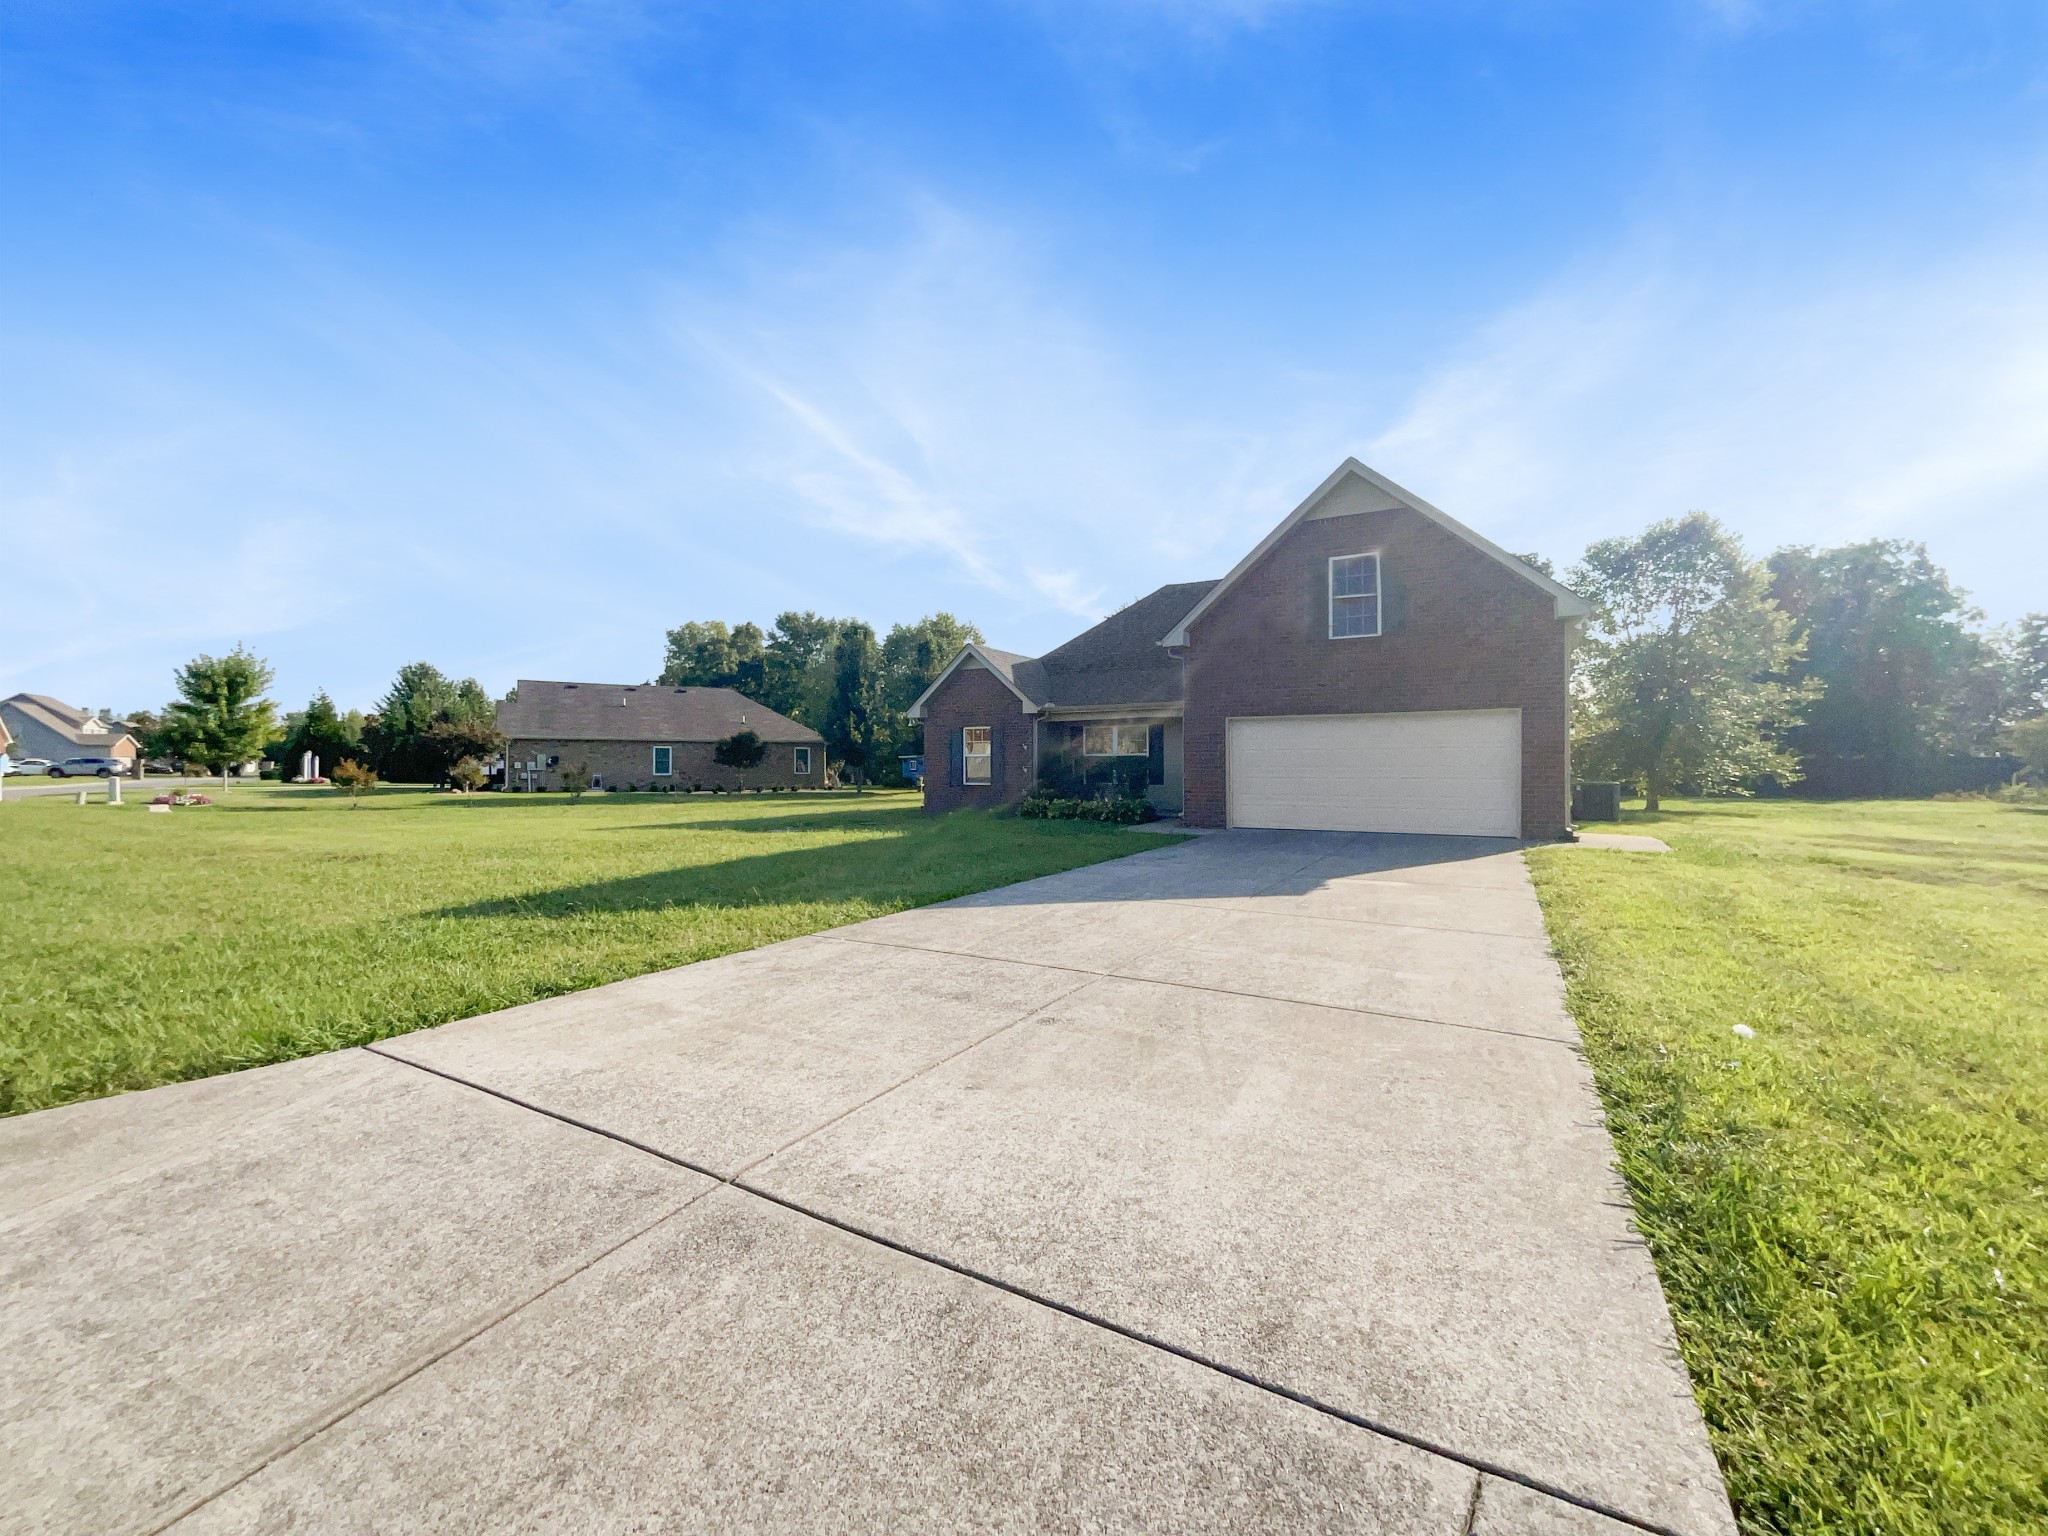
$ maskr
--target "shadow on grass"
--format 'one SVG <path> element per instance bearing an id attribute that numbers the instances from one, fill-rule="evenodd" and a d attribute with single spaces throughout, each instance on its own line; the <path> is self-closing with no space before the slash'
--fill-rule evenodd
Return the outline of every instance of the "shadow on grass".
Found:
<path id="1" fill-rule="evenodd" d="M 1240 831 L 1161 846 L 1122 831 L 1081 823 L 1022 823 L 991 818 L 915 821 L 883 838 L 773 852 L 441 908 L 435 916 L 459 919 L 508 917 L 553 920 L 599 913 L 869 902 L 880 909 L 919 905 L 998 890 L 1004 905 L 1117 903 L 1262 894 L 1299 896 L 1351 875 L 1380 874 L 1497 855 L 1520 849 L 1516 840 L 1416 835 Z M 1079 840 L 1104 856 L 1072 862 L 1059 851 Z M 706 823 L 663 824 L 646 830 L 702 830 Z M 743 821 L 730 829 L 757 830 L 761 824 Z"/>

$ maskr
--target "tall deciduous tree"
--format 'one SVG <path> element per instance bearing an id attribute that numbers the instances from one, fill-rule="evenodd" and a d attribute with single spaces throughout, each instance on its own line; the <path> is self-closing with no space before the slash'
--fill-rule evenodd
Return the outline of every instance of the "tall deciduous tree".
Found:
<path id="1" fill-rule="evenodd" d="M 984 637 L 978 628 L 945 611 L 926 616 L 912 625 L 898 624 L 891 629 L 882 646 L 888 704 L 894 712 L 906 711 L 968 642 L 983 643 Z"/>
<path id="2" fill-rule="evenodd" d="M 1770 558 L 1772 596 L 1794 622 L 1793 636 L 1804 648 L 1792 676 L 1819 684 L 1819 695 L 1790 737 L 1811 788 L 1821 793 L 1876 795 L 1923 793 L 1942 787 L 1944 758 L 1994 753 L 2008 686 L 1996 652 L 1970 627 L 1980 616 L 1919 544 L 1882 540 L 1825 550 L 1797 547 L 1781 550 Z"/>
<path id="3" fill-rule="evenodd" d="M 204 765 L 212 772 L 224 772 L 230 767 L 259 758 L 275 726 L 276 705 L 264 694 L 275 676 L 268 664 L 240 645 L 226 656 L 201 655 L 178 670 L 174 681 L 180 697 L 167 706 L 161 728 L 146 749 Z"/>
<path id="4" fill-rule="evenodd" d="M 763 632 L 754 623 L 743 623 L 730 628 L 722 621 L 689 621 L 666 633 L 666 656 L 658 681 L 665 686 L 708 686 L 733 688 L 758 699 L 765 676 Z"/>
<path id="5" fill-rule="evenodd" d="M 1586 771 L 1634 783 L 1654 810 L 1665 795 L 1685 788 L 1706 793 L 1741 792 L 1763 778 L 1796 778 L 1797 762 L 1776 737 L 1796 721 L 1809 689 L 1781 680 L 1795 653 L 1790 622 L 1769 597 L 1767 571 L 1747 559 L 1738 540 L 1705 513 L 1652 524 L 1638 539 L 1609 539 L 1592 545 L 1572 575 L 1572 585 L 1596 605 L 1577 679 L 1576 753 Z"/>

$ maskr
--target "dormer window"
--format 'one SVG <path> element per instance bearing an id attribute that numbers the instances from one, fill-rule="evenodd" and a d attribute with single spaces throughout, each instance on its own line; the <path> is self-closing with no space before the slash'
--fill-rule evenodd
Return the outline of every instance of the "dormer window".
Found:
<path id="1" fill-rule="evenodd" d="M 1329 562 L 1329 634 L 1332 639 L 1374 637 L 1380 634 L 1380 581 L 1379 558 L 1375 552 L 1332 557 Z"/>

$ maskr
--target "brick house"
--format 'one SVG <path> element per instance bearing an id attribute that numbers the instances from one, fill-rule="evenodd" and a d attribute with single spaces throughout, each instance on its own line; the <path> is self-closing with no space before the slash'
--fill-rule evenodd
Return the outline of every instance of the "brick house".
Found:
<path id="1" fill-rule="evenodd" d="M 587 767 L 593 788 L 668 789 L 756 788 L 815 789 L 826 785 L 825 743 L 818 733 L 731 689 L 520 680 L 513 694 L 496 706 L 497 729 L 506 737 L 507 789 L 559 790 L 563 767 Z M 716 743 L 750 729 L 768 746 L 761 763 L 742 774 L 713 760 Z"/>
<path id="2" fill-rule="evenodd" d="M 1563 586 L 1354 459 L 1348 459 L 1221 580 L 1167 585 L 1044 656 L 1035 658 L 968 645 L 911 708 L 926 730 L 928 810 L 1011 803 L 1039 781 L 1070 788 L 1118 780 L 1190 825 L 1445 833 L 1552 839 L 1569 823 L 1569 649 L 1590 605 Z"/>

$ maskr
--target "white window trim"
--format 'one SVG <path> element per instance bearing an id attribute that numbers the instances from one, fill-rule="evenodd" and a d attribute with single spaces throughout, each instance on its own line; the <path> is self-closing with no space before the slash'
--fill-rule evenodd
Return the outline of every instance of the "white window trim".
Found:
<path id="1" fill-rule="evenodd" d="M 993 729 L 989 726 L 968 726 L 962 728 L 962 787 L 979 787 L 993 784 Z M 970 754 L 968 750 L 968 734 L 974 731 L 987 732 L 988 752 Z M 971 776 L 970 764 L 977 759 L 985 760 L 988 765 L 988 771 L 985 777 L 978 779 Z"/>
<path id="2" fill-rule="evenodd" d="M 1103 758 L 1149 756 L 1150 748 L 1149 731 L 1150 727 L 1146 725 L 1115 722 L 1089 722 L 1082 725 L 1082 755 L 1086 757 Z M 1106 729 L 1111 732 L 1112 750 L 1106 753 L 1090 751 L 1087 746 L 1087 733 L 1091 725 L 1098 729 Z M 1123 732 L 1137 732 L 1143 737 L 1144 744 L 1135 752 L 1121 750 Z"/>
<path id="3" fill-rule="evenodd" d="M 657 745 L 652 748 L 651 757 L 651 774 L 655 777 L 673 777 L 673 746 Z M 669 766 L 665 768 L 661 766 L 663 753 L 668 755 Z"/>
<path id="4" fill-rule="evenodd" d="M 1326 611 L 1328 638 L 1342 640 L 1380 637 L 1383 631 L 1383 588 L 1380 553 L 1374 549 L 1330 557 L 1326 570 Z M 1333 587 L 1336 563 L 1370 557 L 1372 562 L 1373 580 L 1370 594 L 1346 594 L 1347 598 L 1370 595 L 1373 601 L 1374 627 L 1371 631 L 1339 636 L 1335 629 L 1335 603 L 1339 599 Z"/>
<path id="5" fill-rule="evenodd" d="M 797 745 L 793 751 L 793 773 L 800 776 L 807 776 L 811 774 L 811 748 L 807 745 Z"/>

